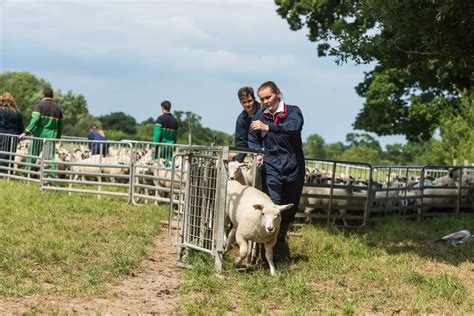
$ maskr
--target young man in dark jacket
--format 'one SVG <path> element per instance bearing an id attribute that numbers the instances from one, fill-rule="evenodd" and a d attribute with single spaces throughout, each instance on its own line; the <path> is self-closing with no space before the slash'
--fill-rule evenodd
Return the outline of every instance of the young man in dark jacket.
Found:
<path id="1" fill-rule="evenodd" d="M 243 87 L 238 90 L 238 96 L 240 103 L 243 107 L 243 111 L 239 115 L 236 120 L 235 135 L 235 146 L 241 148 L 249 148 L 248 139 L 248 134 L 250 125 L 252 120 L 252 116 L 260 109 L 260 104 L 256 101 L 253 88 L 249 87 Z M 236 160 L 242 163 L 245 158 L 245 154 L 242 153 L 237 155 Z"/>

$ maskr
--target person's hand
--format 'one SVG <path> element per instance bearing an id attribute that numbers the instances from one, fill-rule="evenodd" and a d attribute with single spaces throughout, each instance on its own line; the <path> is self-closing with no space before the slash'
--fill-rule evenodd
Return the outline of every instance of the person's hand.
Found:
<path id="1" fill-rule="evenodd" d="M 26 136 L 28 135 L 24 132 L 19 135 L 19 139 L 21 140 Z"/>
<path id="2" fill-rule="evenodd" d="M 259 130 L 263 132 L 268 132 L 269 128 L 268 125 L 267 125 L 259 120 L 251 122 L 251 126 L 252 130 Z"/>
<path id="3" fill-rule="evenodd" d="M 263 165 L 263 156 L 262 154 L 258 154 L 256 158 L 257 164 L 259 166 Z"/>

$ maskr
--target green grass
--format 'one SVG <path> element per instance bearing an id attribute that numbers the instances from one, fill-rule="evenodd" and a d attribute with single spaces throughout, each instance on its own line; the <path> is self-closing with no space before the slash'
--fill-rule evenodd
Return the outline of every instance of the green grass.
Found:
<path id="1" fill-rule="evenodd" d="M 191 253 L 190 259 L 195 269 L 186 270 L 184 280 L 179 290 L 179 312 L 186 314 L 223 314 L 230 311 L 239 314 L 322 314 L 403 313 L 470 314 L 474 309 L 474 241 L 455 248 L 444 244 L 432 244 L 433 239 L 461 229 L 474 229 L 474 215 L 457 218 L 442 218 L 419 221 L 384 219 L 360 231 L 342 232 L 333 227 L 326 228 L 305 226 L 298 230 L 299 236 L 290 236 L 291 261 L 277 266 L 277 276 L 271 277 L 268 270 L 258 269 L 251 273 L 237 272 L 232 265 L 233 255 L 226 256 L 224 274 L 215 274 L 213 258 L 207 254 Z M 59 192 L 40 192 L 37 184 L 0 180 L 0 297 L 21 297 L 31 295 L 101 296 L 107 284 L 128 275 L 139 266 L 159 229 L 159 221 L 166 217 L 167 208 L 148 205 L 138 207 L 129 205 L 123 199 L 109 198 Z"/>
<path id="2" fill-rule="evenodd" d="M 271 277 L 268 270 L 258 270 L 252 273 L 245 273 L 234 270 L 230 263 L 233 257 L 227 257 L 224 275 L 218 276 L 214 271 L 213 262 L 210 256 L 194 254 L 191 258 L 194 269 L 188 271 L 180 291 L 182 312 L 192 314 L 220 314 L 229 311 L 245 314 L 271 314 L 275 313 L 302 314 L 329 313 L 333 314 L 388 313 L 428 313 L 461 314 L 471 313 L 474 309 L 474 263 L 474 242 L 461 245 L 456 248 L 442 244 L 433 244 L 431 240 L 453 231 L 474 227 L 474 216 L 459 218 L 443 218 L 427 220 L 421 222 L 391 219 L 386 219 L 362 231 L 346 233 L 330 228 L 307 226 L 299 230 L 302 236 L 290 236 L 292 258 L 290 262 L 277 266 L 278 276 Z"/>
<path id="3" fill-rule="evenodd" d="M 142 259 L 151 246 L 153 237 L 159 231 L 159 222 L 166 217 L 167 208 L 151 205 L 137 206 L 127 205 L 124 199 L 104 198 L 99 199 L 91 195 L 68 194 L 63 192 L 40 192 L 37 184 L 30 184 L 12 181 L 8 182 L 1 180 L 0 185 L 0 296 L 19 297 L 35 294 L 52 294 L 57 293 L 70 296 L 99 295 L 104 292 L 106 284 L 131 273 L 132 269 L 138 267 Z"/>

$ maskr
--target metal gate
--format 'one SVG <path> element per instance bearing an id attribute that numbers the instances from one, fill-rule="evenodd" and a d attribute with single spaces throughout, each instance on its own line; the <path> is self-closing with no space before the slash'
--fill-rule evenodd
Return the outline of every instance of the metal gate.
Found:
<path id="1" fill-rule="evenodd" d="M 227 186 L 227 172 L 226 165 L 229 153 L 228 146 L 220 150 L 212 151 L 208 154 L 194 153 L 185 153 L 176 155 L 173 159 L 173 172 L 177 172 L 175 163 L 179 158 L 182 162 L 181 168 L 187 169 L 185 182 L 179 181 L 180 185 L 185 185 L 185 190 L 179 190 L 177 199 L 185 203 L 179 203 L 177 210 L 171 203 L 169 216 L 170 222 L 176 214 L 176 240 L 178 248 L 178 265 L 188 266 L 186 261 L 189 248 L 208 253 L 214 256 L 216 269 L 218 272 L 222 271 L 222 256 L 224 249 L 224 227 L 225 205 Z M 173 184 L 171 194 L 175 192 Z M 177 182 L 173 176 L 174 185 Z M 171 221 L 169 226 L 171 230 Z"/>

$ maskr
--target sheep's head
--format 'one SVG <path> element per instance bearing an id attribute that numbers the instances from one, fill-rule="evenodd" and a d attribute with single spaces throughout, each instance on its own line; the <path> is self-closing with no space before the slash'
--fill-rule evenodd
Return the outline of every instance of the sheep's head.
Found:
<path id="1" fill-rule="evenodd" d="M 229 180 L 235 180 L 243 184 L 243 181 L 244 177 L 241 168 L 247 164 L 243 163 L 241 163 L 237 161 L 232 161 L 228 163 L 228 176 Z"/>
<path id="2" fill-rule="evenodd" d="M 281 212 L 288 209 L 292 208 L 293 204 L 282 205 L 264 206 L 260 204 L 256 204 L 252 206 L 257 210 L 261 212 L 261 224 L 265 227 L 265 231 L 269 234 L 273 233 L 279 228 L 281 221 Z"/>

